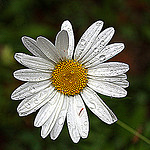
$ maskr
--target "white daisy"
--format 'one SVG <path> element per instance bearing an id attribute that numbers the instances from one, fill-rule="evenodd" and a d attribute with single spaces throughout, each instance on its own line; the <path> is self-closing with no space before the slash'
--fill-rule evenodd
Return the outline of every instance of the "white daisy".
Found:
<path id="1" fill-rule="evenodd" d="M 64 21 L 61 27 L 61 31 L 57 34 L 56 39 L 55 46 L 47 39 L 40 36 L 35 40 L 26 36 L 22 37 L 22 41 L 25 46 L 34 56 L 21 53 L 16 53 L 14 57 L 21 64 L 29 68 L 30 69 L 21 69 L 14 72 L 14 77 L 22 81 L 28 81 L 19 87 L 12 93 L 11 98 L 14 100 L 22 100 L 17 109 L 19 116 L 25 116 L 40 109 L 34 121 L 34 126 L 38 127 L 42 127 L 41 132 L 41 136 L 44 138 L 50 135 L 51 139 L 55 140 L 59 135 L 63 127 L 66 117 L 67 119 L 67 124 L 70 136 L 74 143 L 77 143 L 80 139 L 80 137 L 87 138 L 89 130 L 89 124 L 87 112 L 84 103 L 85 103 L 92 112 L 99 118 L 107 124 L 112 124 L 118 120 L 112 111 L 108 107 L 97 94 L 96 92 L 105 95 L 118 98 L 124 97 L 128 94 L 125 89 L 129 84 L 127 80 L 127 76 L 124 74 L 129 70 L 129 66 L 127 64 L 119 62 L 104 62 L 106 61 L 122 51 L 124 48 L 124 43 L 116 43 L 107 45 L 111 39 L 114 33 L 114 28 L 111 27 L 106 29 L 100 33 L 103 25 L 103 21 L 97 21 L 88 28 L 82 36 L 74 51 L 74 36 L 71 24 L 69 21 Z"/>

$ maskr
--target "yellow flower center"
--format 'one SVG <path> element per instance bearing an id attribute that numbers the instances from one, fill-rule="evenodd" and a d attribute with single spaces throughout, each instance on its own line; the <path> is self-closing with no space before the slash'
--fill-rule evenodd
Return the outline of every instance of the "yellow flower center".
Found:
<path id="1" fill-rule="evenodd" d="M 52 79 L 51 77 L 52 83 L 57 90 L 62 93 L 69 96 L 72 95 L 79 94 L 83 89 L 86 86 L 87 82 L 87 69 L 84 68 L 82 64 L 75 60 L 65 60 L 67 61 L 63 61 L 57 64 L 55 68 L 52 73 Z"/>

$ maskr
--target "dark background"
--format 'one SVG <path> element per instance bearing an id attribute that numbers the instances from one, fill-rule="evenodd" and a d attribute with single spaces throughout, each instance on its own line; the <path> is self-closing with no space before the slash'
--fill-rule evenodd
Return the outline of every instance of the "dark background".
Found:
<path id="1" fill-rule="evenodd" d="M 149 150 L 150 146 L 134 135 L 125 130 L 117 124 L 109 125 L 105 124 L 89 111 L 88 111 L 90 122 L 90 130 L 88 138 L 84 140 L 80 140 L 79 144 L 74 144 L 71 140 L 68 133 L 66 123 L 62 132 L 57 140 L 53 142 L 48 136 L 45 140 L 40 137 L 40 128 L 33 127 L 33 121 L 36 113 L 30 115 L 26 117 L 19 117 L 16 111 L 17 106 L 19 102 L 10 100 L 10 95 L 15 88 L 22 84 L 22 82 L 15 80 L 12 75 L 13 71 L 23 67 L 16 62 L 13 57 L 15 52 L 20 52 L 29 53 L 25 48 L 21 42 L 21 37 L 25 35 L 35 38 L 40 35 L 44 36 L 53 42 L 57 33 L 60 29 L 61 23 L 67 19 L 71 21 L 74 30 L 76 43 L 85 30 L 93 23 L 98 20 L 103 20 L 105 23 L 103 29 L 112 26 L 117 30 L 111 42 L 124 42 L 126 47 L 124 51 L 110 61 L 119 61 L 128 63 L 130 66 L 130 70 L 127 74 L 130 85 L 128 89 L 128 95 L 126 98 L 118 99 L 102 96 L 100 95 L 106 103 L 113 111 L 117 116 L 121 120 L 145 136 L 150 138 L 150 57 L 150 0 L 99 0 L 88 0 L 84 1 L 78 0 L 10 0 L 0 0 L 0 150 L 81 150 L 135 150 Z"/>

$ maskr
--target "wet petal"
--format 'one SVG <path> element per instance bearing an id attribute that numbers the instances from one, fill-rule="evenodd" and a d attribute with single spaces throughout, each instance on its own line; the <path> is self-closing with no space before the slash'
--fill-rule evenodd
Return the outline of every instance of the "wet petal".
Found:
<path id="1" fill-rule="evenodd" d="M 94 76 L 88 75 L 88 79 L 89 78 L 96 80 L 104 81 L 113 82 L 118 82 L 116 81 L 120 82 L 126 79 L 127 79 L 127 75 L 125 74 L 120 74 L 122 75 L 114 76 Z"/>
<path id="2" fill-rule="evenodd" d="M 97 55 L 93 58 L 88 60 L 88 62 L 86 58 L 86 62 L 87 61 L 84 65 L 87 67 L 91 67 L 90 68 L 106 61 L 113 57 L 119 53 L 124 49 L 124 44 L 122 43 L 113 43 L 115 44 L 111 44 L 107 46 Z"/>
<path id="3" fill-rule="evenodd" d="M 29 37 L 25 36 L 23 36 L 22 39 L 22 41 L 24 45 L 33 55 L 47 59 L 47 58 L 42 52 L 40 48 L 37 44 L 37 42 L 33 39 Z"/>
<path id="4" fill-rule="evenodd" d="M 118 81 L 112 82 L 115 84 L 122 87 L 123 88 L 127 88 L 129 86 L 129 82 L 126 80 L 121 80 L 123 81 Z"/>
<path id="5" fill-rule="evenodd" d="M 50 134 L 51 139 L 55 140 L 59 135 L 63 127 L 65 120 L 68 108 L 69 100 L 68 96 L 64 96 L 64 100 L 63 105 L 60 112 L 58 117 L 53 128 L 52 129 L 51 133 Z"/>
<path id="6" fill-rule="evenodd" d="M 68 55 L 68 59 L 72 59 L 74 48 L 74 35 L 71 23 L 67 20 L 65 21 L 64 21 L 61 27 L 61 30 L 66 30 L 68 34 L 69 38 L 69 42 Z"/>
<path id="7" fill-rule="evenodd" d="M 13 74 L 16 79 L 23 81 L 43 81 L 49 79 L 50 79 L 51 75 L 50 73 L 39 72 L 31 69 L 22 69 L 15 71 Z"/>
<path id="8" fill-rule="evenodd" d="M 26 54 L 20 53 L 16 53 L 15 56 L 14 56 L 17 61 L 23 65 L 29 68 L 41 71 L 48 72 L 52 72 L 50 71 L 54 69 L 54 66 L 51 62 L 39 57 L 31 56 Z"/>
<path id="9" fill-rule="evenodd" d="M 77 117 L 74 104 L 74 98 L 75 97 L 71 96 L 69 98 L 69 105 L 67 115 L 67 124 L 69 132 L 71 138 L 74 143 L 78 143 L 80 139 L 80 134 L 78 129 L 77 122 L 76 123 L 77 118 L 75 117 Z"/>
<path id="10" fill-rule="evenodd" d="M 55 124 L 57 119 L 58 119 L 58 116 L 61 110 L 64 100 L 64 95 L 61 94 L 59 98 L 58 104 L 55 108 L 55 109 L 48 119 L 44 124 L 42 127 L 41 132 L 41 136 L 44 138 L 50 133 L 53 128 Z"/>
<path id="11" fill-rule="evenodd" d="M 53 114 L 55 109 L 56 109 L 57 106 L 59 101 L 60 101 L 60 94 L 58 91 L 53 98 L 48 102 L 46 102 L 48 103 L 44 105 L 39 111 L 36 117 L 34 122 L 34 126 L 39 127 L 43 125 L 49 117 Z"/>
<path id="12" fill-rule="evenodd" d="M 19 116 L 26 116 L 36 111 L 37 110 L 49 101 L 56 93 L 56 91 L 54 91 L 54 88 L 55 87 L 51 86 L 47 88 L 32 96 L 26 98 L 21 102 L 17 108 L 18 114 L 19 112 Z"/>
<path id="13" fill-rule="evenodd" d="M 55 63 L 57 63 L 61 60 L 57 49 L 49 40 L 44 37 L 40 36 L 37 38 L 37 44 L 41 49 L 41 51 L 45 54 L 48 59 Z"/>
<path id="14" fill-rule="evenodd" d="M 85 56 L 81 59 L 82 63 L 84 63 L 90 60 L 101 52 L 109 42 L 114 34 L 115 31 L 113 27 L 110 27 L 106 29 L 97 36 L 92 45 L 90 49 L 86 55 L 85 53 Z"/>
<path id="15" fill-rule="evenodd" d="M 84 33 L 80 39 L 77 45 L 75 50 L 74 59 L 79 60 L 87 53 L 91 46 L 94 42 L 96 38 L 101 30 L 103 25 L 103 22 L 102 21 L 98 21 L 94 23 L 84 32 Z"/>
<path id="16" fill-rule="evenodd" d="M 67 31 L 63 30 L 59 32 L 56 37 L 55 45 L 58 50 L 60 55 L 63 60 L 67 59 L 68 57 L 68 53 L 69 43 L 69 39 Z"/>
<path id="17" fill-rule="evenodd" d="M 84 101 L 90 110 L 99 118 L 103 121 L 108 124 L 111 124 L 117 121 L 117 119 L 115 115 L 102 100 L 91 88 L 87 87 L 85 87 L 83 91 L 84 92 L 81 92 L 82 97 Z"/>
<path id="18" fill-rule="evenodd" d="M 88 75 L 97 76 L 115 76 L 120 75 L 128 71 L 129 69 L 129 65 L 124 63 L 118 62 L 106 62 L 108 63 L 104 63 L 100 64 L 94 68 L 88 68 Z"/>
<path id="19" fill-rule="evenodd" d="M 127 95 L 127 91 L 120 86 L 117 85 L 109 82 L 95 80 L 93 79 L 89 79 L 87 85 L 94 90 L 99 93 L 107 96 L 119 98 L 124 97 Z"/>
<path id="20" fill-rule="evenodd" d="M 44 89 L 48 87 L 48 85 L 49 87 L 51 83 L 50 80 L 45 80 L 47 81 L 35 82 L 29 82 L 25 83 L 17 88 L 18 89 L 15 89 L 11 96 L 11 99 L 16 100 L 20 100 L 28 97 L 39 92 Z"/>
<path id="21" fill-rule="evenodd" d="M 80 135 L 82 138 L 87 138 L 89 130 L 89 124 L 87 112 L 84 104 L 80 95 L 75 95 L 74 98 L 74 103 L 75 113 L 76 117 L 75 118 L 77 123 L 77 127 Z"/>

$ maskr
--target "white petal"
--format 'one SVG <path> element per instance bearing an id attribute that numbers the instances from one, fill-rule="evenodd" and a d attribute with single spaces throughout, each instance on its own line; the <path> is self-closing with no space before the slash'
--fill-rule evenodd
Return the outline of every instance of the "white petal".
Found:
<path id="1" fill-rule="evenodd" d="M 123 81 L 118 81 L 112 82 L 115 84 L 124 88 L 127 88 L 129 86 L 129 82 L 126 80 L 121 80 Z"/>
<path id="2" fill-rule="evenodd" d="M 124 44 L 122 43 L 115 43 L 113 44 L 107 45 L 100 53 L 93 58 L 89 60 L 89 61 L 87 60 L 89 59 L 85 60 L 89 62 L 86 62 L 84 65 L 87 67 L 92 67 L 104 62 L 113 57 L 119 53 L 124 49 Z"/>
<path id="3" fill-rule="evenodd" d="M 51 83 L 50 80 L 45 80 L 47 81 L 35 82 L 29 82 L 25 83 L 17 88 L 18 89 L 15 89 L 11 96 L 11 99 L 16 100 L 20 100 L 28 97 L 44 89 L 49 86 L 50 86 Z"/>
<path id="4" fill-rule="evenodd" d="M 64 98 L 64 102 L 58 117 L 52 130 L 50 134 L 51 139 L 55 140 L 59 135 L 63 127 L 65 120 L 68 108 L 69 100 L 68 96 L 65 96 Z"/>
<path id="5" fill-rule="evenodd" d="M 103 22 L 102 21 L 98 21 L 94 23 L 84 32 L 84 33 L 80 39 L 77 45 L 75 50 L 74 59 L 78 60 L 82 58 L 87 52 L 90 48 L 96 38 L 101 30 L 103 25 Z"/>
<path id="6" fill-rule="evenodd" d="M 65 21 L 64 21 L 61 27 L 61 30 L 66 30 L 68 34 L 69 38 L 69 42 L 68 55 L 68 59 L 72 59 L 74 48 L 74 36 L 72 27 L 71 23 L 67 20 Z"/>
<path id="7" fill-rule="evenodd" d="M 102 100 L 93 90 L 88 87 L 85 87 L 83 91 L 84 92 L 81 92 L 82 97 L 84 101 L 91 111 L 103 121 L 108 124 L 111 124 L 117 121 L 117 119 L 115 115 Z"/>
<path id="8" fill-rule="evenodd" d="M 45 55 L 43 54 L 41 50 L 38 46 L 35 40 L 29 37 L 25 36 L 23 36 L 22 39 L 22 41 L 24 45 L 33 55 L 47 59 Z"/>
<path id="9" fill-rule="evenodd" d="M 77 124 L 76 119 L 76 114 L 75 107 L 74 98 L 75 97 L 71 96 L 69 98 L 69 105 L 67 115 L 67 124 L 69 132 L 71 138 L 74 143 L 78 143 L 80 139 L 80 135 Z"/>
<path id="10" fill-rule="evenodd" d="M 108 28 L 106 29 L 97 36 L 92 45 L 90 50 L 89 51 L 83 58 L 82 60 L 81 58 L 82 63 L 84 63 L 90 60 L 101 52 L 103 49 L 109 42 L 114 34 L 115 31 L 113 27 Z"/>
<path id="11" fill-rule="evenodd" d="M 42 139 L 43 138 L 45 138 L 51 131 L 54 126 L 60 112 L 64 101 L 64 96 L 62 93 L 58 102 L 58 105 L 57 105 L 55 110 L 54 111 L 45 123 L 42 127 L 41 132 Z"/>
<path id="12" fill-rule="evenodd" d="M 97 76 L 115 76 L 120 75 L 128 71 L 129 69 L 129 65 L 124 63 L 118 62 L 106 62 L 108 63 L 104 63 L 97 65 L 99 66 L 95 66 L 95 68 L 88 68 L 88 75 Z"/>
<path id="13" fill-rule="evenodd" d="M 30 69 L 22 69 L 15 71 L 13 74 L 16 79 L 23 81 L 41 81 L 45 80 L 50 79 L 51 75 L 50 73 L 40 72 Z"/>
<path id="14" fill-rule="evenodd" d="M 36 116 L 34 123 L 35 128 L 36 127 L 39 127 L 43 125 L 46 121 L 52 114 L 56 108 L 60 100 L 60 97 L 61 93 L 57 92 L 54 97 L 41 108 Z"/>
<path id="15" fill-rule="evenodd" d="M 87 138 L 89 130 L 89 124 L 87 112 L 84 104 L 82 99 L 80 95 L 75 95 L 74 98 L 74 104 L 75 118 L 73 119 L 76 119 L 77 127 L 79 131 L 80 136 L 83 138 Z"/>
<path id="16" fill-rule="evenodd" d="M 94 90 L 99 93 L 104 95 L 118 98 L 125 97 L 127 95 L 127 91 L 121 87 L 115 84 L 109 82 L 101 81 L 90 79 L 89 78 L 87 85 Z"/>
<path id="17" fill-rule="evenodd" d="M 17 109 L 17 110 L 19 114 L 19 116 L 26 116 L 36 111 L 37 110 L 49 101 L 56 93 L 56 91 L 54 91 L 54 88 L 51 84 L 51 86 L 45 89 L 34 95 L 30 97 L 25 98 L 19 105 Z"/>
<path id="18" fill-rule="evenodd" d="M 55 45 L 59 52 L 59 54 L 60 54 L 62 59 L 64 60 L 68 58 L 68 51 L 69 43 L 69 39 L 67 31 L 63 30 L 59 32 L 56 37 Z"/>
<path id="19" fill-rule="evenodd" d="M 106 77 L 102 76 L 94 76 L 88 75 L 88 79 L 89 78 L 96 80 L 104 81 L 113 82 L 120 82 L 126 79 L 127 79 L 127 75 L 125 74 L 120 74 L 122 75 L 114 76 L 104 76 Z"/>
<path id="20" fill-rule="evenodd" d="M 14 57 L 15 57 L 16 60 L 23 65 L 29 68 L 42 71 L 47 72 L 52 72 L 50 71 L 54 69 L 54 66 L 51 62 L 39 57 L 31 56 L 26 54 L 20 53 L 16 53 Z"/>
<path id="21" fill-rule="evenodd" d="M 57 48 L 47 39 L 45 37 L 39 36 L 37 39 L 37 44 L 41 49 L 41 51 L 48 57 L 46 58 L 50 58 L 48 59 L 54 62 L 57 63 L 60 61 L 60 56 L 59 56 Z"/>

